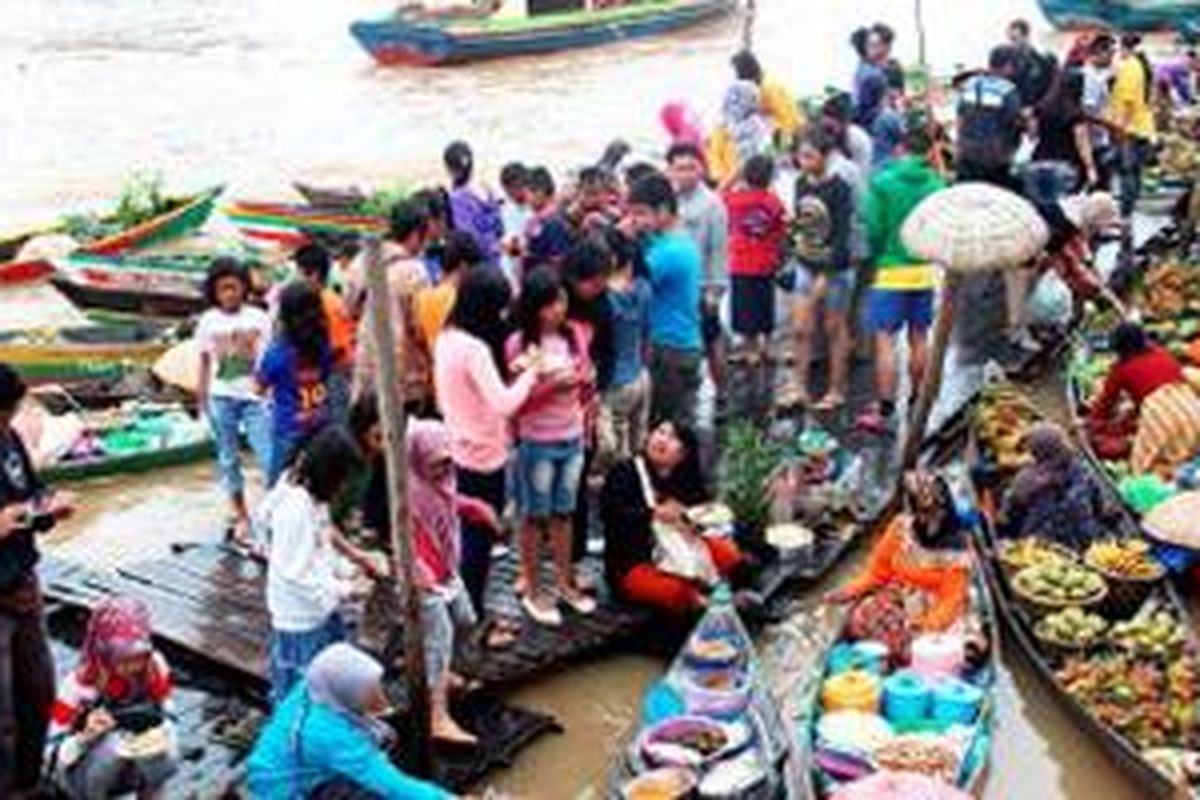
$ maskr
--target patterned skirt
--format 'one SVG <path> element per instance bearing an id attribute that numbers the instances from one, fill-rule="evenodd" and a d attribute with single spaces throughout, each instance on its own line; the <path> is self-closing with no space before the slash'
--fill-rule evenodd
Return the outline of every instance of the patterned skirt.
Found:
<path id="1" fill-rule="evenodd" d="M 1158 389 L 1144 401 L 1139 417 L 1137 432 L 1134 439 L 1130 463 L 1135 473 L 1148 473 L 1157 468 L 1173 468 L 1188 460 L 1200 450 L 1200 396 L 1187 384 L 1172 384 Z"/>

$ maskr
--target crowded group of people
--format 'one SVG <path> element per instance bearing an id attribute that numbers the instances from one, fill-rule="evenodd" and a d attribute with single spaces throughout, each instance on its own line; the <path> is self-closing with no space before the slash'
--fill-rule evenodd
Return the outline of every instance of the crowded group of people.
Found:
<path id="1" fill-rule="evenodd" d="M 212 262 L 195 336 L 201 355 L 198 403 L 213 427 L 232 543 L 267 562 L 272 718 L 249 761 L 249 785 L 256 798 L 304 796 L 342 780 L 390 797 L 444 797 L 444 791 L 405 776 L 385 758 L 383 666 L 354 646 L 346 609 L 388 573 L 393 531 L 377 387 L 384 358 L 399 366 L 401 398 L 410 416 L 405 451 L 413 572 L 421 597 L 434 737 L 463 745 L 476 740 L 450 713 L 450 696 L 468 686 L 451 665 L 457 637 L 477 635 L 483 648 L 510 648 L 527 625 L 557 627 L 594 612 L 602 590 L 581 567 L 593 515 L 602 523 L 607 595 L 683 618 L 705 607 L 709 588 L 744 569 L 747 559 L 730 540 L 700 536 L 688 511 L 713 497 L 698 447 L 699 394 L 706 377 L 715 387 L 719 412 L 730 365 L 758 368 L 779 356 L 772 342 L 781 298 L 790 318 L 794 373 L 779 405 L 833 413 L 846 407 L 855 342 L 867 334 L 874 359 L 875 394 L 857 422 L 881 434 L 895 426 L 902 336 L 913 387 L 922 379 L 934 309 L 935 269 L 907 251 L 900 233 L 909 212 L 951 179 L 985 181 L 1028 195 L 1052 226 L 1050 264 L 1087 286 L 1087 241 L 1106 215 L 1104 202 L 1067 200 L 1120 179 L 1120 213 L 1128 227 L 1155 129 L 1150 103 L 1155 85 L 1180 94 L 1191 81 L 1155 75 L 1134 37 L 1092 36 L 1059 63 L 1030 46 L 1028 25 L 1016 21 L 983 70 L 959 81 L 952 148 L 924 96 L 909 96 L 890 27 L 877 23 L 851 37 L 860 60 L 851 91 L 831 94 L 806 111 L 750 52 L 739 53 L 713 130 L 683 101 L 663 106 L 663 158 L 634 163 L 620 141 L 562 184 L 546 167 L 511 162 L 500 171 L 498 192 L 486 187 L 465 141 L 445 148 L 446 186 L 416 192 L 390 210 L 383 245 L 357 253 L 317 240 L 294 252 L 295 277 L 260 297 L 245 266 L 229 258 Z M 38 782 L 51 716 L 57 764 L 75 797 L 105 796 L 124 789 L 155 797 L 174 767 L 170 756 L 131 765 L 111 738 L 129 705 L 149 705 L 152 721 L 164 722 L 170 670 L 149 642 L 150 622 L 143 606 L 122 599 L 94 612 L 82 661 L 56 695 L 34 570 L 37 534 L 71 512 L 71 500 L 42 488 L 10 423 L 26 390 L 15 372 L 0 364 L 0 795 L 17 796 Z M 506 536 L 512 520 L 522 620 L 492 616 L 486 600 L 494 549 Z M 951 547 L 944 488 L 921 480 L 908 487 L 921 544 Z M 372 327 L 368 269 L 384 269 L 396 352 L 378 353 Z M 1108 391 L 1147 395 L 1166 370 L 1148 354 Z M 1024 347 L 1027 275 L 1009 285 L 1010 339 Z M 269 491 L 251 507 L 242 468 L 242 440 L 248 443 Z M 828 351 L 815 377 L 817 324 Z M 1018 171 L 1018 150 L 1032 141 L 1032 158 Z M 958 584 L 943 599 L 952 612 L 961 600 Z M 881 556 L 879 575 L 895 566 Z"/>

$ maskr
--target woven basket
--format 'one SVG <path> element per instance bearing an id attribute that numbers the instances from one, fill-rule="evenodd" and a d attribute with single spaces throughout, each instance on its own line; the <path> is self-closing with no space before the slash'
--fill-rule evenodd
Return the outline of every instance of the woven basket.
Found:
<path id="1" fill-rule="evenodd" d="M 1075 551 L 1065 546 L 1049 540 L 1044 540 L 1038 543 L 1041 548 L 1054 552 L 1061 556 L 1065 562 L 1074 564 L 1079 562 L 1079 556 Z M 1007 551 L 1003 544 L 997 548 L 997 558 L 1003 569 L 1003 573 L 1009 581 L 1019 572 L 1026 567 L 1015 564 L 1007 560 Z"/>
<path id="2" fill-rule="evenodd" d="M 1137 613 L 1166 574 L 1166 568 L 1160 564 L 1157 574 L 1151 577 L 1136 578 L 1110 573 L 1091 564 L 1085 564 L 1091 569 L 1099 573 L 1105 578 L 1109 591 L 1100 609 L 1102 615 L 1111 620 L 1123 620 L 1131 618 Z"/>
<path id="3" fill-rule="evenodd" d="M 1038 619 L 1048 614 L 1074 606 L 1086 610 L 1093 610 L 1104 602 L 1108 594 L 1108 588 L 1106 583 L 1103 589 L 1092 597 L 1082 600 L 1072 600 L 1068 599 L 1058 600 L 1033 596 L 1026 591 L 1015 577 L 1011 582 L 1013 592 L 1022 607 L 1032 616 Z"/>

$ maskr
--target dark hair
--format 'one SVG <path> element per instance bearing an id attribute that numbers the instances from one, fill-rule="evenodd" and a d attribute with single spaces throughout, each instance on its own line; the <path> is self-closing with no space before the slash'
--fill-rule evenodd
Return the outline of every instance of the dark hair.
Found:
<path id="1" fill-rule="evenodd" d="M 469 233 L 462 231 L 452 231 L 447 235 L 441 265 L 443 274 L 450 274 L 462 268 L 471 268 L 483 262 L 483 254 L 475 237 Z"/>
<path id="2" fill-rule="evenodd" d="M 494 356 L 498 356 L 506 331 L 504 313 L 512 301 L 512 290 L 509 282 L 502 272 L 490 265 L 467 271 L 457 292 L 455 302 L 448 319 L 449 325 L 485 342 L 492 348 Z M 503 362 L 497 359 L 497 365 Z"/>
<path id="3" fill-rule="evenodd" d="M 449 173 L 454 187 L 457 188 L 470 182 L 473 173 L 474 161 L 472 150 L 466 142 L 460 141 L 454 141 L 445 148 L 443 155 L 443 161 L 446 168 Z"/>
<path id="4" fill-rule="evenodd" d="M 992 49 L 989 56 L 989 69 L 994 72 L 998 72 L 1009 69 L 1015 69 L 1019 63 L 1020 55 L 1014 47 L 1007 45 L 1002 45 Z"/>
<path id="5" fill-rule="evenodd" d="M 411 195 L 409 199 L 425 216 L 426 224 L 435 220 L 440 220 L 448 227 L 453 227 L 453 223 L 448 192 L 443 187 L 432 187 L 419 190 Z"/>
<path id="6" fill-rule="evenodd" d="M 838 91 L 832 94 L 826 98 L 821 107 L 821 116 L 827 119 L 835 121 L 844 126 L 848 126 L 852 119 L 854 111 L 854 101 L 850 93 Z"/>
<path id="7" fill-rule="evenodd" d="M 808 146 L 826 156 L 842 148 L 844 143 L 844 134 L 840 129 L 828 124 L 810 126 L 806 132 L 795 140 L 795 150 L 797 151 L 804 146 Z"/>
<path id="8" fill-rule="evenodd" d="M 1143 40 L 1141 35 L 1134 33 L 1123 33 L 1120 38 L 1120 44 L 1123 49 L 1133 50 L 1137 48 L 1141 45 Z"/>
<path id="9" fill-rule="evenodd" d="M 902 480 L 902 503 L 904 510 L 912 516 L 914 531 L 920 544 L 933 549 L 954 550 L 962 549 L 965 544 L 962 535 L 962 527 L 958 514 L 953 493 L 946 478 L 941 473 L 933 473 L 931 477 L 936 497 L 935 501 L 937 509 L 940 513 L 931 520 L 917 508 L 916 502 L 907 480 Z M 932 522 L 936 525 L 931 531 L 925 527 Z"/>
<path id="10" fill-rule="evenodd" d="M 345 429 L 336 425 L 326 425 L 315 433 L 303 446 L 295 460 L 292 469 L 293 479 L 320 503 L 329 503 L 335 500 L 354 473 L 364 466 L 363 454 L 355 441 Z"/>
<path id="11" fill-rule="evenodd" d="M 610 174 L 615 173 L 621 163 L 632 151 L 631 146 L 624 139 L 616 139 L 609 143 L 605 148 L 596 166 Z"/>
<path id="12" fill-rule="evenodd" d="M 886 47 L 890 47 L 894 44 L 896 36 L 895 30 L 885 23 L 876 23 L 871 27 L 870 32 L 879 37 Z"/>
<path id="13" fill-rule="evenodd" d="M 666 423 L 671 425 L 684 450 L 684 455 L 682 460 L 668 476 L 661 476 L 654 470 L 649 470 L 651 482 L 657 491 L 686 505 L 696 505 L 708 499 L 708 487 L 702 466 L 698 434 L 694 429 L 686 425 L 669 420 L 660 420 L 649 429 L 652 432 Z"/>
<path id="14" fill-rule="evenodd" d="M 1150 340 L 1143 328 L 1135 322 L 1122 322 L 1110 333 L 1110 346 L 1121 361 L 1145 352 L 1150 346 Z"/>
<path id="15" fill-rule="evenodd" d="M 657 175 L 661 176 L 663 174 L 654 166 L 646 162 L 637 162 L 627 167 L 624 173 L 625 185 L 631 188 L 644 178 Z"/>
<path id="16" fill-rule="evenodd" d="M 609 252 L 610 262 L 614 269 L 624 269 L 632 265 L 636 258 L 638 250 L 636 241 L 623 233 L 615 226 L 606 226 L 601 231 L 605 245 Z"/>
<path id="17" fill-rule="evenodd" d="M 549 267 L 538 267 L 526 274 L 523 279 L 516 307 L 516 323 L 519 329 L 523 346 L 539 343 L 542 334 L 540 316 L 543 309 L 561 300 L 565 289 L 556 271 Z M 564 324 L 564 330 L 559 331 L 573 347 L 573 337 L 569 336 Z"/>
<path id="18" fill-rule="evenodd" d="M 422 202 L 417 194 L 394 205 L 389 215 L 389 237 L 395 241 L 403 241 L 417 233 L 423 232 L 428 225 L 429 217 L 428 205 Z"/>
<path id="19" fill-rule="evenodd" d="M 1028 37 L 1031 33 L 1031 25 L 1024 19 L 1016 19 L 1011 22 L 1008 27 L 1010 31 L 1015 31 L 1019 33 L 1023 36 Z"/>
<path id="20" fill-rule="evenodd" d="M 503 167 L 500 173 L 500 182 L 502 187 L 510 190 L 527 188 L 528 182 L 528 171 L 524 164 L 517 162 L 510 162 Z"/>
<path id="21" fill-rule="evenodd" d="M 763 81 L 764 75 L 760 62 L 750 50 L 741 50 L 731 58 L 731 64 L 738 80 L 744 80 L 759 84 Z"/>
<path id="22" fill-rule="evenodd" d="M 27 386 L 14 368 L 6 363 L 0 361 L 0 412 L 13 413 L 27 393 Z"/>
<path id="23" fill-rule="evenodd" d="M 924 157 L 928 156 L 935 146 L 935 138 L 933 133 L 930 129 L 930 122 L 924 114 L 915 114 L 906 120 L 903 141 L 905 148 L 909 154 Z"/>
<path id="24" fill-rule="evenodd" d="M 556 190 L 556 185 L 552 174 L 549 169 L 543 166 L 538 166 L 531 169 L 528 174 L 528 187 L 530 191 L 537 192 L 551 196 L 555 194 Z"/>
<path id="25" fill-rule="evenodd" d="M 678 213 L 678 205 L 675 193 L 670 183 L 665 176 L 656 173 L 647 175 L 637 180 L 630 190 L 628 199 L 629 205 L 641 205 L 646 206 L 657 212 L 666 212 L 674 215 Z"/>
<path id="26" fill-rule="evenodd" d="M 325 286 L 328 282 L 332 264 L 329 252 L 320 244 L 313 242 L 309 242 L 297 249 L 293 256 L 293 260 L 301 274 L 315 278 L 321 286 Z"/>
<path id="27" fill-rule="evenodd" d="M 855 30 L 850 37 L 850 43 L 860 58 L 865 60 L 867 56 L 868 44 L 871 33 L 870 29 L 866 27 L 862 27 Z"/>
<path id="28" fill-rule="evenodd" d="M 308 283 L 301 281 L 292 281 L 284 286 L 279 297 L 278 316 L 279 328 L 283 338 L 295 348 L 302 360 L 311 365 L 320 364 L 330 351 L 326 317 L 320 297 Z"/>
<path id="29" fill-rule="evenodd" d="M 206 275 L 203 289 L 206 303 L 211 306 L 217 306 L 216 290 L 218 283 L 225 278 L 234 278 L 240 281 L 243 287 L 244 297 L 249 295 L 251 288 L 251 280 L 249 270 L 238 259 L 228 256 L 215 257 L 210 263 Z"/>
<path id="30" fill-rule="evenodd" d="M 610 173 L 598 166 L 592 165 L 583 167 L 579 170 L 576 181 L 579 188 L 604 188 L 607 184 Z"/>
<path id="31" fill-rule="evenodd" d="M 572 286 L 607 274 L 612 266 L 612 254 L 603 238 L 597 235 L 583 237 L 572 246 L 566 257 L 563 268 L 567 283 Z"/>
<path id="32" fill-rule="evenodd" d="M 1111 52 L 1115 46 L 1116 42 L 1113 36 L 1107 33 L 1099 33 L 1091 42 L 1088 47 L 1089 54 L 1094 55 L 1098 55 L 1107 52 Z"/>
<path id="33" fill-rule="evenodd" d="M 885 68 L 885 76 L 887 88 L 893 91 L 904 92 L 906 87 L 906 76 L 903 67 L 897 63 L 891 62 Z"/>
<path id="34" fill-rule="evenodd" d="M 1046 117 L 1062 120 L 1074 120 L 1083 113 L 1082 107 L 1084 87 L 1084 77 L 1082 71 L 1075 69 L 1065 69 L 1057 72 L 1049 90 L 1036 107 L 1039 118 Z"/>
<path id="35" fill-rule="evenodd" d="M 358 442 L 362 442 L 370 430 L 381 422 L 381 417 L 377 399 L 374 393 L 369 391 L 361 393 L 350 408 L 348 422 L 350 431 Z"/>
<path id="36" fill-rule="evenodd" d="M 768 189 L 774 176 L 775 166 L 773 158 L 769 156 L 760 154 L 750 158 L 743 167 L 743 176 L 748 185 L 756 189 Z"/>
<path id="37" fill-rule="evenodd" d="M 692 158 L 702 163 L 705 161 L 702 150 L 695 144 L 688 142 L 676 142 L 670 146 L 666 154 L 666 162 L 671 165 L 677 160 L 681 158 Z"/>

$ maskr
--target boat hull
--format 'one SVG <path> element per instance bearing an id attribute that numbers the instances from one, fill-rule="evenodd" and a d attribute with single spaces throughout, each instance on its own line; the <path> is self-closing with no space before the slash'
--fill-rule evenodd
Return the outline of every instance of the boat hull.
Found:
<path id="1" fill-rule="evenodd" d="M 452 26 L 398 19 L 356 22 L 351 27 L 351 34 L 380 65 L 435 66 L 448 65 L 507 57 L 531 55 L 603 45 L 624 40 L 665 34 L 726 16 L 737 7 L 733 0 L 702 0 L 694 3 L 677 4 L 640 14 L 606 20 L 602 12 L 591 12 L 597 15 L 596 21 L 582 19 L 577 14 L 560 24 L 496 31 L 455 31 Z"/>
<path id="2" fill-rule="evenodd" d="M 1071 28 L 1101 26 L 1125 31 L 1200 30 L 1200 0 L 1040 0 L 1042 11 L 1057 28 Z"/>
<path id="3" fill-rule="evenodd" d="M 211 458 L 214 453 L 214 446 L 211 440 L 127 455 L 103 457 L 49 465 L 39 472 L 46 481 L 58 483 L 88 480 L 101 478 L 150 472 L 155 470 L 197 463 Z"/>
<path id="4" fill-rule="evenodd" d="M 148 246 L 184 236 L 202 227 L 211 215 L 215 207 L 216 200 L 224 188 L 219 186 L 197 194 L 175 209 L 117 234 L 97 240 L 81 247 L 79 252 L 94 255 L 114 255 L 129 250 Z"/>
<path id="5" fill-rule="evenodd" d="M 0 361 L 11 365 L 30 383 L 68 383 L 83 380 L 116 379 L 132 368 L 149 367 L 166 351 L 170 344 L 161 328 L 146 326 L 114 326 L 107 329 L 103 327 L 82 331 L 73 339 L 70 330 L 55 333 L 44 341 L 0 341 Z M 107 330 L 111 337 L 104 335 Z"/>
<path id="6" fill-rule="evenodd" d="M 295 248 L 307 242 L 312 234 L 320 233 L 357 235 L 382 234 L 386 229 L 386 221 L 379 217 L 350 213 L 343 209 L 326 209 L 300 204 L 240 201 L 224 208 L 225 216 L 231 221 L 248 244 Z"/>

